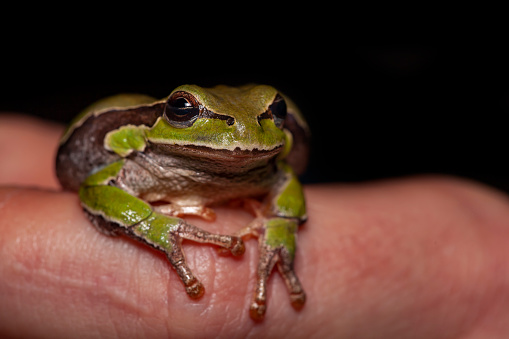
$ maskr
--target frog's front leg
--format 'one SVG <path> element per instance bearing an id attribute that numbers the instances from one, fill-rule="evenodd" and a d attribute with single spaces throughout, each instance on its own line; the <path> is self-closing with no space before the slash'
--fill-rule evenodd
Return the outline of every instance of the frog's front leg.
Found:
<path id="1" fill-rule="evenodd" d="M 276 265 L 286 284 L 290 294 L 290 300 L 294 308 L 299 309 L 304 305 L 306 298 L 305 293 L 294 271 L 294 261 L 298 226 L 306 220 L 306 212 L 304 196 L 301 185 L 291 169 L 285 165 L 281 165 L 282 180 L 266 203 L 265 212 L 256 211 L 257 217 L 249 226 L 239 232 L 240 236 L 254 235 L 258 237 L 259 245 L 259 260 L 257 272 L 257 280 L 252 303 L 250 307 L 250 316 L 257 321 L 263 319 L 266 309 L 266 292 L 267 280 Z"/>
<path id="2" fill-rule="evenodd" d="M 151 205 L 119 188 L 108 184 L 114 183 L 116 177 L 126 160 L 122 160 L 105 167 L 100 171 L 87 178 L 80 188 L 79 196 L 83 206 L 89 217 L 95 226 L 109 234 L 124 233 L 153 247 L 165 253 L 185 286 L 187 294 L 194 299 L 202 296 L 204 292 L 203 286 L 187 265 L 182 248 L 182 240 L 187 239 L 199 242 L 214 244 L 227 249 L 235 256 L 243 254 L 245 245 L 240 237 L 215 234 L 210 233 L 189 224 L 180 218 L 165 215 L 154 211 Z"/>

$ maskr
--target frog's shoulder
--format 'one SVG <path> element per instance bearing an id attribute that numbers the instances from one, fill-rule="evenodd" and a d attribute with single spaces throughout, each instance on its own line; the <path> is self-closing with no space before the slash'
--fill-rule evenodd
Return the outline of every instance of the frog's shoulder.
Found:
<path id="1" fill-rule="evenodd" d="M 87 108 L 71 123 L 61 140 L 57 155 L 56 168 L 57 176 L 64 189 L 77 190 L 81 182 L 95 169 L 117 160 L 119 156 L 104 149 L 104 137 L 108 132 L 127 125 L 144 126 L 152 126 L 164 111 L 165 100 L 157 101 L 150 97 L 141 95 L 128 95 L 122 94 L 100 100 Z"/>

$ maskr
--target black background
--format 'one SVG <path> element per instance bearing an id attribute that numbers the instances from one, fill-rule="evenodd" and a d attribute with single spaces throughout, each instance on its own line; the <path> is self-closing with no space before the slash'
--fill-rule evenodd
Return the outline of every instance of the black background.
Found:
<path id="1" fill-rule="evenodd" d="M 95 48 L 92 41 L 82 40 L 68 48 L 65 40 L 49 43 L 43 40 L 29 46 L 12 46 L 3 51 L 1 75 L 3 86 L 0 98 L 0 111 L 21 112 L 64 123 L 68 121 L 89 103 L 104 96 L 124 92 L 140 92 L 160 98 L 167 96 L 174 87 L 184 83 L 193 83 L 204 86 L 219 84 L 237 85 L 252 82 L 273 85 L 291 97 L 299 106 L 307 118 L 313 134 L 310 168 L 303 178 L 304 182 L 352 182 L 425 173 L 440 173 L 472 178 L 509 191 L 509 165 L 507 159 L 507 114 L 509 107 L 508 56 L 492 46 L 404 45 L 341 45 L 329 37 L 326 41 L 309 37 L 304 41 L 293 42 L 282 37 L 272 39 L 269 43 L 252 39 L 240 49 L 230 43 L 234 36 L 228 35 L 206 47 L 188 40 L 169 39 L 155 44 L 138 43 L 133 46 L 112 46 Z"/>

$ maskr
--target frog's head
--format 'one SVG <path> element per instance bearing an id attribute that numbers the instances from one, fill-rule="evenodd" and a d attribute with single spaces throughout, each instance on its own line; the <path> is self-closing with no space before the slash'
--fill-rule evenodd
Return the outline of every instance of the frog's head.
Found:
<path id="1" fill-rule="evenodd" d="M 255 154 L 265 156 L 283 155 L 291 149 L 292 136 L 284 127 L 287 111 L 287 103 L 281 94 L 273 87 L 264 85 L 249 85 L 238 87 L 217 86 L 213 88 L 204 88 L 194 85 L 183 85 L 175 89 L 167 98 L 163 115 L 148 133 L 147 137 L 152 143 L 181 146 L 185 148 L 203 149 L 212 154 L 225 153 L 243 156 Z"/>

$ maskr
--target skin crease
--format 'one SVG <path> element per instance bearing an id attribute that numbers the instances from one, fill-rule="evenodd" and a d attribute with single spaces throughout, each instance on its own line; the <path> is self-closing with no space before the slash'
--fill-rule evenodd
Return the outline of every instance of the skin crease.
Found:
<path id="1" fill-rule="evenodd" d="M 504 194 L 478 184 L 449 177 L 425 176 L 358 184 L 325 184 L 306 187 L 309 220 L 300 230 L 295 264 L 297 273 L 307 294 L 307 303 L 300 312 L 292 309 L 282 278 L 275 272 L 269 280 L 267 313 L 264 322 L 254 323 L 248 313 L 255 276 L 257 257 L 256 240 L 246 240 L 246 253 L 240 258 L 219 255 L 214 247 L 185 241 L 184 248 L 190 267 L 206 288 L 205 296 L 197 302 L 188 298 L 180 281 L 163 255 L 125 237 L 110 238 L 97 232 L 82 213 L 76 193 L 59 192 L 52 170 L 54 155 L 62 127 L 32 118 L 5 115 L 0 117 L 0 243 L 0 337 L 147 337 L 154 338 L 179 337 L 239 337 L 440 338 L 501 338 L 509 332 L 509 245 L 509 200 Z M 186 218 L 196 225 L 214 232 L 234 232 L 253 219 L 247 212 L 231 207 L 218 208 L 218 221 L 211 223 L 195 218 Z"/>

